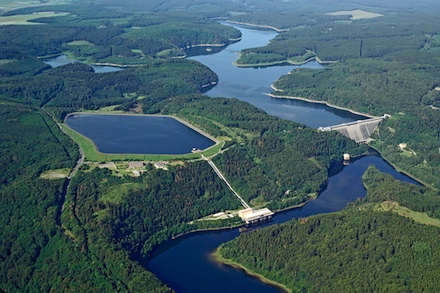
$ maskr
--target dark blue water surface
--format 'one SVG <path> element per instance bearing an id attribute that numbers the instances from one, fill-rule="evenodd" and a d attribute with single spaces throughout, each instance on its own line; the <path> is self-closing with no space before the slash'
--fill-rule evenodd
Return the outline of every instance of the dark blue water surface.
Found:
<path id="1" fill-rule="evenodd" d="M 87 137 L 93 141 L 100 152 L 104 153 L 123 154 L 183 154 L 190 153 L 193 148 L 201 149 L 205 149 L 215 144 L 215 142 L 183 124 L 171 117 L 155 116 L 104 115 L 96 114 L 75 114 L 66 119 L 67 125 L 76 131 Z"/>
<path id="2" fill-rule="evenodd" d="M 79 61 L 78 61 L 74 59 L 67 59 L 67 55 L 61 55 L 54 58 L 50 58 L 42 61 L 54 68 Z M 123 70 L 119 67 L 111 66 L 97 65 L 93 65 L 93 70 L 94 68 L 95 73 L 105 73 L 118 71 Z"/>
<path id="3" fill-rule="evenodd" d="M 192 57 L 190 59 L 196 60 L 204 64 L 213 70 L 219 76 L 219 83 L 209 91 L 206 94 L 212 97 L 221 97 L 236 98 L 250 103 L 264 110 L 269 114 L 307 125 L 314 128 L 322 126 L 329 126 L 365 119 L 365 117 L 329 107 L 325 105 L 296 100 L 271 98 L 265 94 L 272 92 L 271 86 L 278 78 L 299 67 L 314 68 L 324 68 L 320 64 L 315 61 L 299 66 L 288 65 L 282 66 L 275 66 L 263 68 L 240 68 L 233 65 L 233 63 L 238 57 L 238 53 L 242 50 L 247 48 L 263 46 L 276 36 L 276 32 L 268 30 L 257 30 L 233 25 L 242 32 L 242 37 L 241 41 L 230 45 L 225 49 L 218 53 L 211 55 L 207 55 Z"/>
<path id="4" fill-rule="evenodd" d="M 279 66 L 261 69 L 247 68 L 237 68 L 232 65 L 237 56 L 237 51 L 246 48 L 260 46 L 265 44 L 277 34 L 273 32 L 239 28 L 244 36 L 241 42 L 231 45 L 219 53 L 191 58 L 201 62 L 213 69 L 219 76 L 220 80 L 219 84 L 209 91 L 208 95 L 213 96 L 234 97 L 251 103 L 271 114 L 314 127 L 344 123 L 359 119 L 359 117 L 343 111 L 333 110 L 329 107 L 297 101 L 272 99 L 262 93 L 271 91 L 270 86 L 277 78 L 291 70 L 294 66 Z M 278 288 L 265 284 L 253 277 L 247 275 L 241 270 L 215 263 L 210 255 L 220 244 L 232 240 L 240 234 L 239 229 L 231 229 L 222 231 L 193 233 L 169 242 L 159 247 L 148 263 L 148 268 L 164 282 L 178 292 L 280 292 Z M 278 213 L 274 217 L 272 222 L 266 224 L 261 227 L 283 222 L 296 218 L 338 211 L 357 199 L 365 197 L 366 193 L 362 183 L 362 176 L 368 167 L 373 164 L 381 171 L 391 174 L 397 179 L 417 184 L 414 180 L 396 171 L 378 155 L 363 157 L 353 161 L 347 166 L 335 166 L 325 191 L 321 193 L 317 199 L 310 202 L 303 207 Z M 303 66 L 315 68 L 320 68 L 319 64 L 313 62 Z"/>
<path id="5" fill-rule="evenodd" d="M 164 282 L 178 292 L 280 292 L 278 288 L 267 285 L 237 269 L 214 262 L 210 255 L 220 244 L 232 240 L 240 234 L 239 228 L 221 231 L 193 233 L 179 238 L 161 246 L 149 262 L 148 268 Z M 394 169 L 378 155 L 362 157 L 342 168 L 341 172 L 329 178 L 328 188 L 316 199 L 308 203 L 303 207 L 278 213 L 274 216 L 272 221 L 261 226 L 265 227 L 276 223 L 282 223 L 295 218 L 304 217 L 313 215 L 338 211 L 357 199 L 365 197 L 366 192 L 362 184 L 362 176 L 370 164 L 374 165 L 381 171 L 391 174 L 397 179 L 415 184 L 419 184 Z"/>

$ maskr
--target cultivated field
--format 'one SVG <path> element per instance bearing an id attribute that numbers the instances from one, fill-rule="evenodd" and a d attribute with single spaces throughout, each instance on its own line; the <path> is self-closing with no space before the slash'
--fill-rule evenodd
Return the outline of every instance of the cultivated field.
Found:
<path id="1" fill-rule="evenodd" d="M 338 16 L 351 15 L 351 20 L 355 20 L 368 19 L 376 18 L 384 15 L 376 13 L 374 13 L 361 10 L 353 10 L 351 11 L 339 11 L 335 12 L 327 13 L 326 14 L 334 16 Z"/>
<path id="2" fill-rule="evenodd" d="M 29 7 L 37 7 L 41 6 L 58 5 L 67 4 L 73 2 L 72 0 L 52 0 L 48 1 L 32 0 L 24 0 L 20 1 L 16 0 L 0 0 L 0 15 L 12 10 Z"/>

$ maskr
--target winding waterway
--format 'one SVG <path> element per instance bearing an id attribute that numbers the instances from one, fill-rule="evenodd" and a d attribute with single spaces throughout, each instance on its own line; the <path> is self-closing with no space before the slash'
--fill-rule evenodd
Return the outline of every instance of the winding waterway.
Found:
<path id="1" fill-rule="evenodd" d="M 269 114 L 293 121 L 301 123 L 314 128 L 322 126 L 330 126 L 354 121 L 367 118 L 366 117 L 353 114 L 349 112 L 329 107 L 325 105 L 307 102 L 298 100 L 269 98 L 266 94 L 272 92 L 271 86 L 273 82 L 293 69 L 298 67 L 315 68 L 322 68 L 322 65 L 315 61 L 304 64 L 300 66 L 287 65 L 283 66 L 274 66 L 262 68 L 240 68 L 233 65 L 233 63 L 238 57 L 239 52 L 247 48 L 264 46 L 278 34 L 271 30 L 258 30 L 232 25 L 242 31 L 242 37 L 241 41 L 230 45 L 226 48 L 218 53 L 211 55 L 207 55 L 192 57 L 190 59 L 197 60 L 212 69 L 218 76 L 219 80 L 218 84 L 209 91 L 205 93 L 212 97 L 221 97 L 236 98 L 252 104 L 264 110 Z"/>
<path id="2" fill-rule="evenodd" d="M 219 83 L 206 94 L 215 97 L 220 96 L 240 99 L 253 104 L 271 114 L 314 127 L 344 123 L 362 118 L 343 111 L 332 109 L 326 106 L 299 101 L 272 99 L 262 93 L 270 91 L 270 86 L 277 78 L 291 70 L 294 66 L 277 66 L 266 68 L 236 68 L 231 64 L 237 57 L 237 51 L 246 48 L 264 45 L 271 39 L 275 37 L 276 33 L 269 31 L 255 30 L 238 27 L 242 31 L 243 37 L 241 41 L 228 47 L 219 53 L 191 58 L 201 62 L 213 69 L 219 75 Z M 148 263 L 148 268 L 169 286 L 178 292 L 279 292 L 280 289 L 263 283 L 257 279 L 247 275 L 241 270 L 219 264 L 211 259 L 210 254 L 221 244 L 237 237 L 240 233 L 237 228 L 228 230 L 193 233 L 166 243 L 158 248 Z M 362 175 L 369 165 L 373 164 L 381 171 L 391 174 L 397 179 L 418 184 L 410 178 L 396 171 L 378 155 L 363 157 L 353 161 L 347 166 L 335 166 L 331 173 L 327 188 L 316 200 L 310 202 L 303 207 L 275 214 L 272 222 L 262 225 L 266 226 L 287 221 L 295 218 L 337 211 L 343 208 L 349 203 L 359 198 L 365 197 L 366 191 L 362 184 Z M 319 64 L 314 62 L 303 65 L 312 68 L 320 68 Z"/>

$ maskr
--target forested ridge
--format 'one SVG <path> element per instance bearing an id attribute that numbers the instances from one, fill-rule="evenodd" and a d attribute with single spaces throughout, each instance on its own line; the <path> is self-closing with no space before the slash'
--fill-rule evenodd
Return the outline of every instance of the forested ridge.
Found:
<path id="1" fill-rule="evenodd" d="M 44 107 L 55 114 L 61 121 L 68 113 L 83 110 L 97 110 L 105 106 L 118 105 L 123 109 L 129 109 L 136 105 L 139 97 L 154 101 L 178 95 L 201 92 L 205 85 L 209 85 L 217 80 L 217 76 L 210 69 L 194 61 L 182 60 L 170 60 L 156 63 L 146 66 L 131 68 L 116 72 L 103 74 L 97 74 L 93 72 L 93 68 L 87 65 L 79 63 L 68 64 L 64 66 L 47 70 L 36 76 L 25 77 L 21 76 L 6 79 L 0 85 L 0 93 L 8 100 Z"/>
<path id="2" fill-rule="evenodd" d="M 213 158 L 214 162 L 218 164 L 237 191 L 248 201 L 257 205 L 267 204 L 276 210 L 301 203 L 321 192 L 327 186 L 328 171 L 336 162 L 340 161 L 343 154 L 347 152 L 355 156 L 368 152 L 364 145 L 357 145 L 352 141 L 336 133 L 324 133 L 305 127 L 300 124 L 270 116 L 250 105 L 234 99 L 227 99 L 217 98 L 213 100 L 203 96 L 190 95 L 164 100 L 148 108 L 142 107 L 147 113 L 164 114 L 176 114 L 202 129 L 208 132 L 227 139 L 228 151 Z"/>

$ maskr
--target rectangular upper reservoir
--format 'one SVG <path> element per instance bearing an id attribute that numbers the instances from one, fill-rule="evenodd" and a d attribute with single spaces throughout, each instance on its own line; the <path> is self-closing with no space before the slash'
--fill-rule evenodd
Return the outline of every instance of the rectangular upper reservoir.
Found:
<path id="1" fill-rule="evenodd" d="M 175 154 L 177 155 L 190 153 L 194 148 L 202 150 L 212 146 L 216 143 L 209 138 L 170 116 L 125 115 L 89 114 L 81 114 L 68 115 L 65 122 L 68 126 L 79 133 L 88 138 L 94 143 L 98 151 L 102 153 L 115 154 Z"/>

